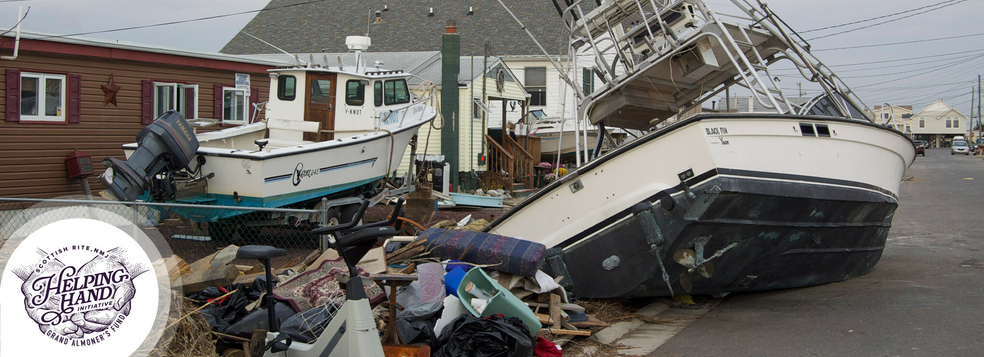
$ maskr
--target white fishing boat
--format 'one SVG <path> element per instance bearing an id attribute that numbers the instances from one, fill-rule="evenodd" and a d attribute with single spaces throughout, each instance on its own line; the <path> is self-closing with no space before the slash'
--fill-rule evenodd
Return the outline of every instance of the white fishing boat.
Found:
<path id="1" fill-rule="evenodd" d="M 808 44 L 764 5 L 743 0 L 731 0 L 740 12 L 724 20 L 702 0 L 655 2 L 643 0 L 611 0 L 588 12 L 576 1 L 560 7 L 575 41 L 595 50 L 594 65 L 605 84 L 589 95 L 580 95 L 579 115 L 604 130 L 608 127 L 658 129 L 578 168 L 535 194 L 490 224 L 486 231 L 541 242 L 549 248 L 544 270 L 565 278 L 561 283 L 578 296 L 596 298 L 714 293 L 800 287 L 844 280 L 869 273 L 881 256 L 897 204 L 901 179 L 915 157 L 914 145 L 902 132 L 871 122 L 860 99 L 828 67 L 810 53 Z M 675 122 L 666 121 L 701 105 L 733 85 L 741 86 L 774 113 L 702 113 Z M 806 80 L 819 84 L 825 93 L 802 105 L 786 99 L 768 66 L 783 62 L 795 66 Z"/>
<path id="2" fill-rule="evenodd" d="M 111 159 L 106 163 L 112 168 L 102 179 L 112 193 L 120 199 L 133 200 L 139 197 L 151 201 L 249 207 L 311 206 L 322 199 L 357 195 L 373 191 L 382 179 L 397 169 L 412 138 L 420 127 L 436 118 L 436 110 L 427 103 L 434 89 L 418 89 L 422 96 L 418 97 L 407 84 L 409 73 L 366 66 L 358 55 L 357 63 L 329 65 L 327 57 L 322 63 L 308 63 L 289 68 L 271 70 L 271 93 L 265 108 L 265 118 L 255 123 L 184 137 L 192 128 L 188 123 L 165 115 L 138 135 L 138 143 L 122 145 L 128 160 Z M 210 223 L 245 211 L 214 210 L 189 214 L 189 218 Z M 369 37 L 349 36 L 345 42 L 359 54 L 368 49 Z M 148 139 L 171 144 L 153 145 Z M 160 164 L 161 158 L 169 158 L 173 162 Z M 174 157 L 184 157 L 175 164 Z"/>

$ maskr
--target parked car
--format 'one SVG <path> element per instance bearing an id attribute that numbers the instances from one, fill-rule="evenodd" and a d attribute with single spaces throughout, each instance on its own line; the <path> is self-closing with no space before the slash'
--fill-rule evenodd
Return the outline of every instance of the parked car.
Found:
<path id="1" fill-rule="evenodd" d="M 959 154 L 970 155 L 971 151 L 969 146 L 967 142 L 962 140 L 956 140 L 952 142 L 951 151 L 951 155 Z"/>
<path id="2" fill-rule="evenodd" d="M 918 145 L 915 145 L 916 154 L 917 156 L 920 155 L 925 156 L 925 147 L 917 144 Z"/>
<path id="3" fill-rule="evenodd" d="M 921 140 L 913 140 L 914 145 L 918 148 L 920 147 L 925 149 L 926 148 L 928 147 L 928 142 Z"/>

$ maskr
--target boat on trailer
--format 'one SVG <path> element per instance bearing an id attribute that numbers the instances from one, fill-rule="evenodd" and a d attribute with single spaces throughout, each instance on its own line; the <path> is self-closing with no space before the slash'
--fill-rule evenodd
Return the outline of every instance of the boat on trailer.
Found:
<path id="1" fill-rule="evenodd" d="M 407 85 L 410 73 L 367 66 L 357 54 L 357 63 L 330 65 L 327 56 L 321 61 L 312 57 L 310 62 L 292 67 L 271 70 L 270 99 L 265 105 L 265 118 L 258 122 L 195 135 L 187 141 L 197 141 L 197 149 L 187 150 L 187 162 L 198 162 L 194 169 L 173 164 L 146 173 L 145 184 L 132 189 L 112 184 L 126 169 L 122 160 L 110 159 L 107 166 L 114 168 L 102 178 L 114 196 L 131 201 L 140 193 L 148 201 L 243 207 L 282 207 L 313 208 L 324 199 L 355 197 L 376 192 L 381 186 L 381 181 L 397 169 L 411 140 L 421 126 L 431 122 L 437 115 L 435 108 L 429 104 L 435 91 L 427 82 L 415 90 Z M 233 224 L 224 224 L 229 217 L 247 214 L 248 210 L 206 210 L 170 208 L 183 215 L 200 222 L 211 222 L 209 229 L 228 237 Z M 168 127 L 162 133 L 189 131 L 193 123 L 159 120 L 147 128 Z M 370 38 L 350 35 L 345 42 L 359 55 L 369 47 Z M 128 160 L 143 146 L 143 142 L 122 145 Z M 171 146 L 171 152 L 161 157 L 177 157 L 185 144 Z M 329 213 L 337 220 L 349 210 L 338 209 Z M 138 141 L 149 136 L 141 132 Z M 236 218 L 237 225 L 242 226 L 242 219 Z"/>
<path id="2" fill-rule="evenodd" d="M 576 42 L 594 51 L 594 68 L 605 84 L 590 95 L 580 95 L 579 115 L 604 131 L 606 127 L 655 130 L 574 170 L 493 221 L 485 230 L 542 243 L 549 247 L 544 269 L 554 276 L 565 276 L 561 284 L 578 296 L 592 298 L 659 296 L 719 293 L 801 287 L 840 281 L 867 274 L 880 259 L 898 202 L 898 194 L 904 172 L 916 157 L 912 141 L 896 129 L 873 123 L 864 104 L 828 67 L 810 53 L 808 44 L 762 3 L 732 0 L 740 12 L 726 22 L 703 1 L 610 0 L 586 12 L 579 1 L 556 3 Z M 773 113 L 702 113 L 676 120 L 681 115 L 734 85 L 742 86 Z M 797 104 L 784 96 L 768 67 L 777 63 L 790 63 L 807 79 L 820 85 L 825 93 L 804 104 Z"/>

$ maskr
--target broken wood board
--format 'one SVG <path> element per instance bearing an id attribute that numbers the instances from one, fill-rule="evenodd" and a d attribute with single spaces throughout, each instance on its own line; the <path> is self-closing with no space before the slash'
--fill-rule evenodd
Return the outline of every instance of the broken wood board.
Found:
<path id="1" fill-rule="evenodd" d="M 313 250 L 308 256 L 303 259 L 299 265 L 300 268 L 299 273 L 307 270 L 311 265 L 321 254 L 318 250 Z"/>
<path id="2" fill-rule="evenodd" d="M 561 298 L 559 295 L 550 293 L 549 317 L 553 324 L 552 327 L 555 329 L 559 329 L 561 326 L 561 316 L 562 312 L 561 305 Z"/>
<path id="3" fill-rule="evenodd" d="M 223 248 L 223 249 L 216 253 L 211 262 L 211 266 L 214 268 L 228 264 L 235 260 L 239 249 L 239 247 L 235 245 L 230 245 Z"/>
<path id="4" fill-rule="evenodd" d="M 320 266 L 324 261 L 329 260 L 335 260 L 340 258 L 337 252 L 333 249 L 327 249 L 311 263 L 306 267 L 312 267 L 316 268 Z"/>
<path id="5" fill-rule="evenodd" d="M 591 331 L 570 330 L 562 329 L 551 328 L 547 328 L 542 330 L 552 334 L 559 335 L 585 336 L 591 336 Z"/>
<path id="6" fill-rule="evenodd" d="M 571 325 L 579 328 L 602 327 L 610 327 L 611 325 L 603 321 L 602 321 L 591 315 L 588 315 L 588 320 L 579 322 L 570 322 Z"/>
<path id="7" fill-rule="evenodd" d="M 175 288 L 181 288 L 185 294 L 199 292 L 210 286 L 227 286 L 233 283 L 239 275 L 239 270 L 230 265 L 220 267 L 206 270 L 193 272 L 182 276 L 178 286 Z"/>
<path id="8" fill-rule="evenodd" d="M 165 267 L 167 268 L 169 277 L 171 282 L 174 282 L 178 278 L 193 271 L 187 263 L 180 257 L 176 255 L 173 255 L 164 260 Z"/>
<path id="9" fill-rule="evenodd" d="M 386 273 L 387 269 L 385 248 L 382 246 L 369 250 L 369 251 L 356 265 L 371 274 L 382 274 Z"/>
<path id="10" fill-rule="evenodd" d="M 219 252 L 214 253 L 202 258 L 190 264 L 190 268 L 195 272 L 205 271 L 212 268 L 211 263 L 213 259 Z"/>

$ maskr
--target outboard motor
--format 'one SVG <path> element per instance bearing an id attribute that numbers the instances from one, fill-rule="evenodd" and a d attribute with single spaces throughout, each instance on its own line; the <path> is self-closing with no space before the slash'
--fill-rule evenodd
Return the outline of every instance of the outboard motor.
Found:
<path id="1" fill-rule="evenodd" d="M 140 197 L 146 189 L 151 178 L 165 169 L 175 170 L 186 169 L 199 148 L 199 143 L 191 127 L 179 112 L 171 110 L 140 131 L 136 138 L 138 147 L 127 161 L 107 157 L 102 163 L 108 168 L 100 177 L 100 181 L 104 184 L 117 200 L 134 201 Z"/>

